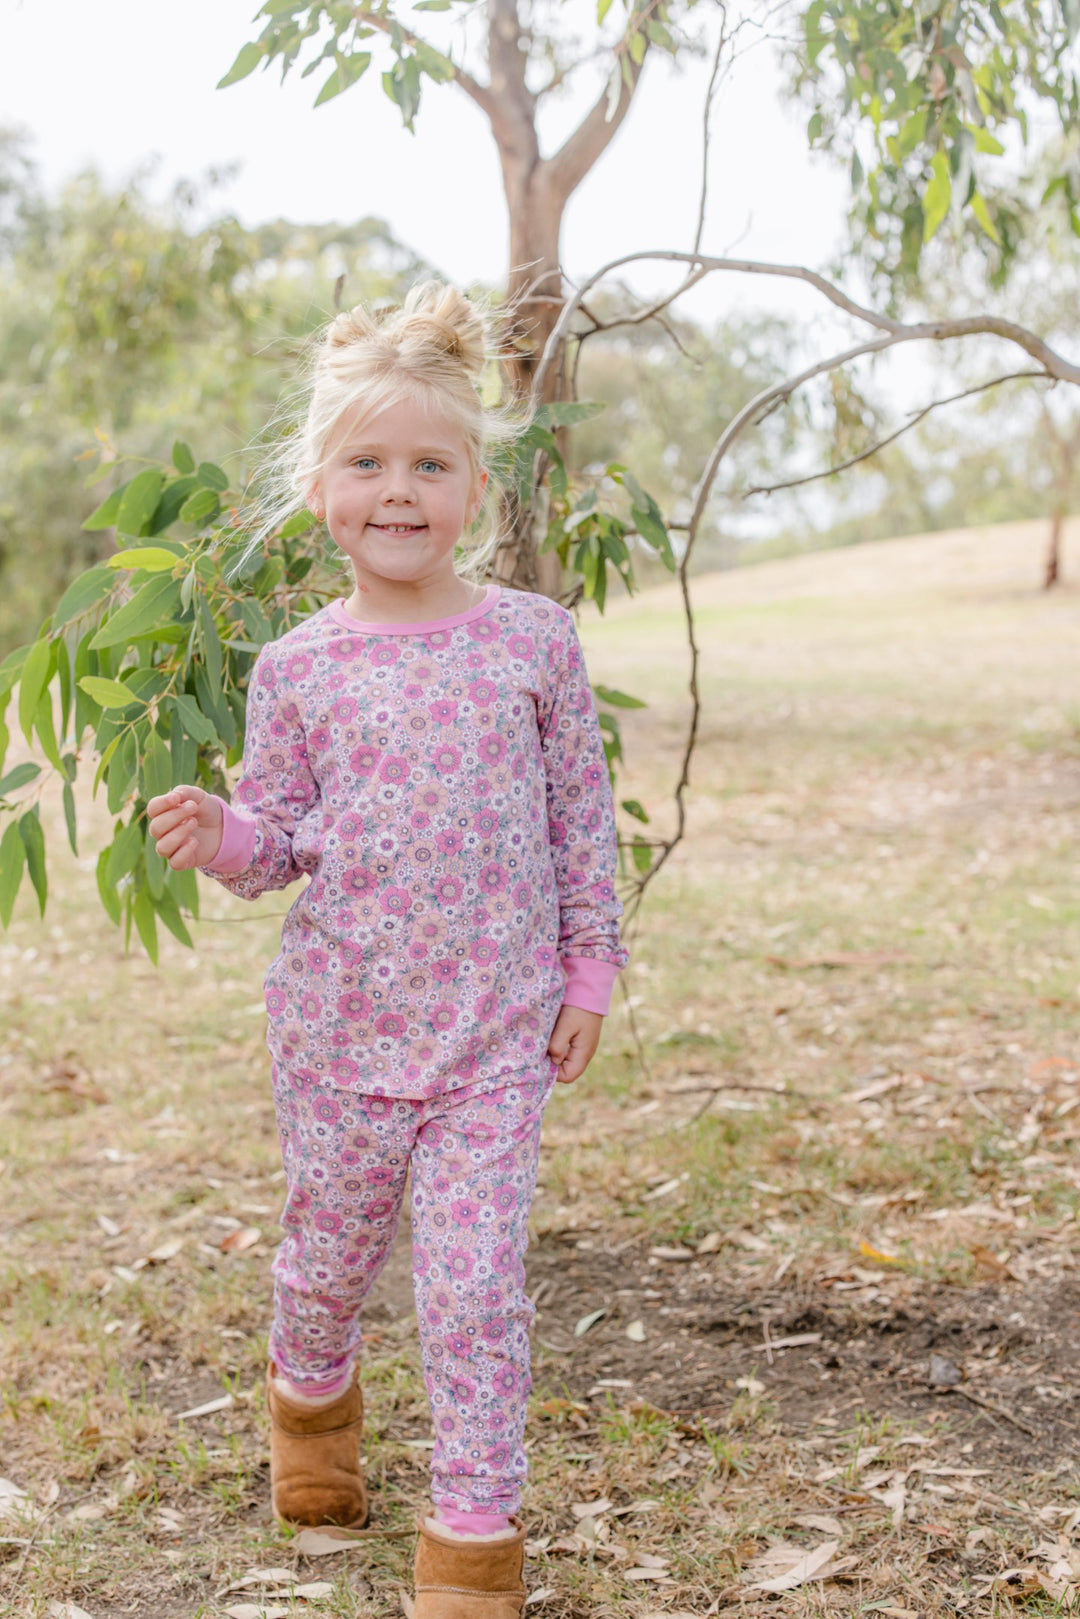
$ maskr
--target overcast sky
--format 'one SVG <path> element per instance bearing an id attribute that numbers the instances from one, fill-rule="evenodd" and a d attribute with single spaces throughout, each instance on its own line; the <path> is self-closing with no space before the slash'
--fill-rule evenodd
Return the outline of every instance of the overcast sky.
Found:
<path id="1" fill-rule="evenodd" d="M 262 72 L 223 92 L 213 88 L 252 29 L 256 0 L 48 0 L 0 0 L 0 120 L 27 128 L 46 182 L 56 182 L 90 162 L 117 180 L 146 158 L 160 157 L 162 180 L 196 175 L 210 166 L 236 161 L 240 174 L 219 197 L 248 224 L 279 216 L 306 221 L 383 216 L 400 238 L 459 281 L 503 279 L 507 262 L 507 226 L 496 157 L 483 115 L 456 87 L 428 84 L 415 136 L 409 136 L 374 75 L 318 111 L 311 106 L 321 75 L 305 81 Z M 823 157 L 808 154 L 802 110 L 786 106 L 771 44 L 762 43 L 742 55 L 716 100 L 705 250 L 822 266 L 841 238 L 847 183 Z M 620 253 L 655 247 L 692 247 L 701 178 L 701 110 L 709 64 L 697 61 L 676 70 L 663 58 L 650 59 L 636 104 L 606 157 L 571 200 L 564 231 L 564 261 L 571 276 L 582 276 Z M 725 275 L 713 278 L 685 307 L 705 319 L 752 302 L 802 312 L 818 308 L 814 295 L 789 285 L 770 289 Z M 552 112 L 556 142 L 577 109 L 568 103 Z M 668 271 L 636 271 L 636 284 L 651 291 Z M 584 28 L 595 0 L 569 0 L 569 13 L 581 7 Z M 418 14 L 429 33 L 444 19 Z"/>

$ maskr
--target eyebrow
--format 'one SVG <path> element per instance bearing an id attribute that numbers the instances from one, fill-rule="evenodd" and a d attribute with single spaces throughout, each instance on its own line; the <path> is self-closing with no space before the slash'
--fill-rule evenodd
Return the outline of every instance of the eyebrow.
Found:
<path id="1" fill-rule="evenodd" d="M 453 459 L 458 452 L 444 446 L 421 446 L 412 448 L 409 453 L 414 457 L 420 459 L 437 456 L 447 459 Z M 353 456 L 362 453 L 385 453 L 387 447 L 381 444 L 364 441 L 346 442 L 342 452 Z"/>

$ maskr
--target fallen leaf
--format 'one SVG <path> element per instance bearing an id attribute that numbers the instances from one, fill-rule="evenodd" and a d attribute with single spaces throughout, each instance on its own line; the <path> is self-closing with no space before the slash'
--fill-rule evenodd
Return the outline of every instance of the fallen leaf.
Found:
<path id="1" fill-rule="evenodd" d="M 802 1527 L 814 1529 L 838 1539 L 842 1537 L 843 1529 L 838 1519 L 831 1515 L 809 1513 L 796 1515 L 792 1521 Z"/>
<path id="2" fill-rule="evenodd" d="M 291 1583 L 295 1578 L 295 1572 L 288 1568 L 271 1568 L 253 1568 L 227 1586 L 221 1594 L 229 1594 L 246 1589 L 255 1584 L 272 1584 Z"/>
<path id="3" fill-rule="evenodd" d="M 47 1619 L 92 1619 L 91 1615 L 86 1610 L 72 1602 L 66 1602 L 52 1601 L 46 1611 Z"/>
<path id="4" fill-rule="evenodd" d="M 121 1227 L 113 1220 L 109 1217 L 103 1214 L 98 1214 L 96 1218 L 98 1226 L 107 1237 L 114 1238 L 121 1234 Z"/>
<path id="5" fill-rule="evenodd" d="M 635 1319 L 625 1328 L 625 1335 L 631 1342 L 638 1343 L 644 1342 L 646 1338 L 646 1331 L 642 1319 Z"/>
<path id="6" fill-rule="evenodd" d="M 345 1531 L 336 1531 L 330 1528 L 324 1529 L 305 1528 L 291 1541 L 291 1549 L 308 1557 L 316 1557 L 344 1551 L 364 1545 L 364 1541 L 355 1539 Z"/>
<path id="7" fill-rule="evenodd" d="M 179 1421 L 211 1414 L 231 1407 L 234 1403 L 234 1398 L 231 1394 L 222 1396 L 195 1407 L 176 1414 L 175 1420 Z"/>
<path id="8" fill-rule="evenodd" d="M 833 1560 L 838 1548 L 838 1541 L 834 1539 L 825 1542 L 807 1553 L 801 1548 L 787 1547 L 782 1550 L 788 1553 L 794 1552 L 795 1556 L 786 1569 L 773 1577 L 750 1584 L 747 1589 L 778 1593 L 794 1589 L 805 1582 L 821 1577 L 820 1572 Z M 778 1561 L 782 1548 L 774 1547 L 765 1557 L 748 1566 L 747 1572 L 758 1572 L 760 1563 Z"/>
<path id="9" fill-rule="evenodd" d="M 994 1254 L 983 1245 L 975 1244 L 969 1250 L 978 1268 L 995 1280 L 1006 1280 L 1019 1281 L 1020 1279 L 1007 1263 Z"/>
<path id="10" fill-rule="evenodd" d="M 622 1577 L 631 1580 L 667 1581 L 672 1578 L 665 1568 L 657 1568 L 641 1566 L 636 1566 L 622 1571 Z"/>
<path id="11" fill-rule="evenodd" d="M 696 1257 L 695 1250 L 687 1247 L 661 1245 L 650 1248 L 649 1252 L 651 1256 L 666 1262 L 688 1262 Z"/>
<path id="12" fill-rule="evenodd" d="M 903 1268 L 907 1263 L 903 1258 L 887 1254 L 879 1250 L 863 1239 L 859 1244 L 859 1250 L 862 1255 L 873 1260 L 877 1263 Z"/>
<path id="13" fill-rule="evenodd" d="M 558 1594 L 554 1588 L 539 1588 L 526 1596 L 525 1603 L 526 1607 L 540 1604 L 553 1598 Z"/>
<path id="14" fill-rule="evenodd" d="M 0 1478 L 0 1517 L 20 1510 L 22 1502 L 28 1499 L 26 1492 L 6 1478 Z"/>
<path id="15" fill-rule="evenodd" d="M 735 1380 L 735 1387 L 744 1391 L 752 1398 L 756 1398 L 766 1392 L 766 1385 L 753 1376 L 745 1376 Z"/>
<path id="16" fill-rule="evenodd" d="M 610 1511 L 613 1505 L 611 1500 L 603 1498 L 592 1502 L 576 1502 L 571 1504 L 571 1510 L 575 1518 L 580 1520 L 588 1517 L 597 1518 Z"/>
<path id="17" fill-rule="evenodd" d="M 696 1252 L 699 1256 L 711 1254 L 719 1251 L 723 1245 L 723 1235 L 717 1231 L 712 1231 L 705 1235 L 696 1247 Z"/>
<path id="18" fill-rule="evenodd" d="M 233 1619 L 288 1619 L 289 1609 L 281 1606 L 268 1607 L 261 1604 L 243 1602 L 226 1607 L 223 1612 Z"/>
<path id="19" fill-rule="evenodd" d="M 180 1252 L 184 1245 L 185 1237 L 179 1236 L 168 1239 L 153 1250 L 146 1257 L 146 1263 L 151 1264 L 164 1263 L 173 1258 Z"/>
<path id="20" fill-rule="evenodd" d="M 659 1199 L 678 1189 L 683 1183 L 683 1176 L 680 1175 L 666 1181 L 660 1185 L 641 1195 L 640 1201 L 651 1201 Z"/>
<path id="21" fill-rule="evenodd" d="M 581 1337 L 588 1333 L 600 1321 L 605 1318 L 608 1313 L 607 1308 L 600 1308 L 581 1318 L 577 1323 L 574 1329 L 575 1338 Z"/>
<path id="22" fill-rule="evenodd" d="M 251 1248 L 260 1240 L 261 1234 L 260 1228 L 254 1227 L 242 1227 L 227 1234 L 219 1243 L 219 1249 L 223 1252 L 241 1252 Z"/>

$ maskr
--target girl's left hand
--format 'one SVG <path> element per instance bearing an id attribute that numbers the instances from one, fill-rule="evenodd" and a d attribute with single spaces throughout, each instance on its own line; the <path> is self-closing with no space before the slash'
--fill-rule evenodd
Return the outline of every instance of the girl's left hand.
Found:
<path id="1" fill-rule="evenodd" d="M 548 1046 L 548 1054 L 560 1063 L 556 1078 L 558 1083 L 572 1083 L 580 1077 L 597 1050 L 604 1020 L 602 1015 L 574 1006 L 564 1004 L 560 1010 Z"/>

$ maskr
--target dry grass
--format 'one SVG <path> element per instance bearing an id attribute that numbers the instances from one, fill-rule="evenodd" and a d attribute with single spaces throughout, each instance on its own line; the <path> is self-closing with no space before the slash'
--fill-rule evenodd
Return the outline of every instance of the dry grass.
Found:
<path id="1" fill-rule="evenodd" d="M 1074 1372 L 1080 1074 L 1075 1043 L 1080 928 L 1074 822 L 1080 797 L 1079 595 L 1036 592 L 1040 538 L 1033 524 L 988 533 L 891 542 L 696 581 L 706 714 L 690 803 L 690 835 L 645 903 L 601 1054 L 584 1081 L 552 1105 L 536 1220 L 539 1303 L 530 1498 L 532 1612 L 562 1618 L 712 1612 L 988 1613 L 1020 1596 L 1049 1613 L 1065 1586 L 1079 1499 Z M 325 1599 L 279 1603 L 288 1613 L 378 1617 L 397 1612 L 411 1549 L 394 1538 L 309 1564 L 268 1521 L 261 1373 L 280 1174 L 262 1036 L 260 977 L 275 944 L 281 895 L 244 909 L 208 887 L 194 955 L 166 940 L 161 971 L 124 953 L 94 899 L 92 864 L 105 827 L 100 806 L 81 805 L 84 861 L 57 855 L 45 924 L 23 898 L 0 952 L 4 1029 L 0 1063 L 5 1252 L 1 1273 L 0 1473 L 29 1492 L 31 1510 L 1 1520 L 0 1613 L 43 1616 L 53 1601 L 77 1603 L 95 1618 L 218 1616 L 251 1594 L 223 1592 L 247 1568 L 286 1564 L 333 1585 Z M 650 708 L 626 714 L 627 795 L 640 796 L 663 828 L 683 717 L 677 600 L 670 586 L 582 624 L 593 677 L 647 697 Z M 424 1492 L 426 1414 L 400 1260 L 369 1316 L 370 1465 L 381 1525 L 404 1526 Z M 841 1567 L 780 1597 L 753 1591 L 751 1564 L 777 1542 L 809 1550 L 835 1539 Z M 947 1317 L 965 1395 L 928 1393 L 929 1359 Z M 228 1409 L 179 1423 L 175 1413 L 228 1393 Z M 625 1578 L 640 1557 L 665 1559 L 661 1580 Z M 220 1242 L 237 1227 L 260 1231 L 254 1246 L 226 1253 Z M 804 1335 L 813 1321 L 821 1342 L 771 1350 L 772 1339 Z M 993 1593 L 990 1577 L 1018 1566 L 1030 1573 Z M 574 1323 L 601 1307 L 608 1314 L 578 1339 Z M 578 1518 L 571 1505 L 605 1500 L 611 1508 Z M 649 1251 L 702 1249 L 680 1261 Z"/>

